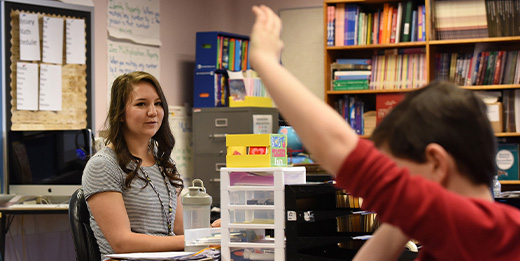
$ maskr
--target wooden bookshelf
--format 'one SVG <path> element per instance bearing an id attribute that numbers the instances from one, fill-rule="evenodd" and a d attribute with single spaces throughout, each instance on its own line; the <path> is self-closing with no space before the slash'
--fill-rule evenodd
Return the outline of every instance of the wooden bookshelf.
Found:
<path id="1" fill-rule="evenodd" d="M 425 73 L 426 83 L 433 81 L 438 73 L 436 69 L 436 55 L 443 53 L 473 53 L 476 48 L 481 51 L 520 51 L 520 36 L 485 37 L 465 39 L 438 40 L 432 20 L 432 6 L 436 7 L 436 0 L 413 0 L 414 8 L 419 5 L 425 5 L 425 36 L 423 41 L 376 44 L 372 43 L 361 45 L 335 46 L 328 46 L 327 7 L 332 5 L 345 4 L 356 4 L 368 13 L 383 9 L 384 3 L 395 4 L 406 1 L 384 0 L 325 0 L 323 4 L 324 26 L 324 100 L 334 108 L 344 95 L 354 95 L 366 102 L 375 104 L 375 97 L 379 94 L 406 93 L 417 89 L 380 89 L 337 91 L 332 90 L 332 76 L 331 64 L 340 58 L 372 58 L 375 52 L 381 52 L 392 49 L 400 50 L 410 48 L 423 48 L 425 56 Z M 499 91 L 520 89 L 520 84 L 495 84 L 491 85 L 483 85 L 461 86 L 461 88 L 476 91 Z M 520 143 L 520 133 L 508 132 L 495 133 L 500 142 L 507 142 Z M 507 186 L 520 186 L 520 181 L 500 181 Z M 360 137 L 369 138 L 367 134 Z M 517 107 L 516 112 L 520 113 Z"/>

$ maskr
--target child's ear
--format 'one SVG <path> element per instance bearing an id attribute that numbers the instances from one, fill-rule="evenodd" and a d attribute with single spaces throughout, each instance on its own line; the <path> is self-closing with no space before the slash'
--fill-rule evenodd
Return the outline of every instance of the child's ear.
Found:
<path id="1" fill-rule="evenodd" d="M 426 146 L 425 150 L 425 154 L 427 162 L 431 163 L 432 167 L 432 179 L 436 182 L 440 184 L 444 187 L 446 187 L 448 183 L 449 179 L 449 174 L 451 173 L 451 169 L 454 167 L 454 163 L 453 158 L 443 147 L 435 143 L 431 143 Z"/>

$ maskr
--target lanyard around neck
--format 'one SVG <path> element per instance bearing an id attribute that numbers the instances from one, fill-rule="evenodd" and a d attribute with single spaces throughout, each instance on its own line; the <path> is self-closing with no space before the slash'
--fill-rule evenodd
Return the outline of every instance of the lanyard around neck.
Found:
<path id="1" fill-rule="evenodd" d="M 165 211 L 164 203 L 163 202 L 157 189 L 150 178 L 141 166 L 141 170 L 145 176 L 145 177 L 150 185 L 157 196 L 161 205 L 161 207 L 166 217 L 168 230 L 168 234 L 169 236 L 173 236 L 174 235 L 173 228 L 173 216 L 172 197 L 172 193 L 168 186 L 168 181 L 167 177 L 159 166 L 159 162 L 155 163 L 158 165 L 160 172 L 163 177 L 168 194 L 169 202 L 168 208 L 168 212 Z"/>

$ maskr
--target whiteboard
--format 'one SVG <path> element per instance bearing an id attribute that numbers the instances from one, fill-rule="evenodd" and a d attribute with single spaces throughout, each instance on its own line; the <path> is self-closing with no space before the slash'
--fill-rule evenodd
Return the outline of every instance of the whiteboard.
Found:
<path id="1" fill-rule="evenodd" d="M 324 98 L 324 45 L 323 6 L 315 7 L 291 9 L 282 9 L 279 13 L 283 26 L 281 37 L 284 43 L 284 49 L 282 53 L 282 61 L 283 65 L 317 96 L 323 100 Z"/>

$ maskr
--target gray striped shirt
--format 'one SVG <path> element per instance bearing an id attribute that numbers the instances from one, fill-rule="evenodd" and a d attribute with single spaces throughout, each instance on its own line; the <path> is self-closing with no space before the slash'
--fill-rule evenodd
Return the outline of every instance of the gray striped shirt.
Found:
<path id="1" fill-rule="evenodd" d="M 158 191 L 164 205 L 162 208 L 157 195 L 150 185 L 143 188 L 146 182 L 135 177 L 131 184 L 131 188 L 127 188 L 124 183 L 127 174 L 122 171 L 118 164 L 115 152 L 110 147 L 105 147 L 95 154 L 88 162 L 83 173 L 82 183 L 86 199 L 97 193 L 109 191 L 116 191 L 122 193 L 126 209 L 130 222 L 132 232 L 145 234 L 167 236 L 168 232 L 166 217 L 169 202 L 167 189 L 162 175 L 157 165 L 142 168 L 150 178 Z M 114 253 L 101 231 L 92 214 L 90 218 L 91 226 L 97 240 L 102 256 Z M 170 184 L 167 185 L 172 193 L 173 218 L 175 218 L 175 212 L 177 204 L 176 189 Z M 144 177 L 144 176 L 139 170 L 139 176 Z"/>

